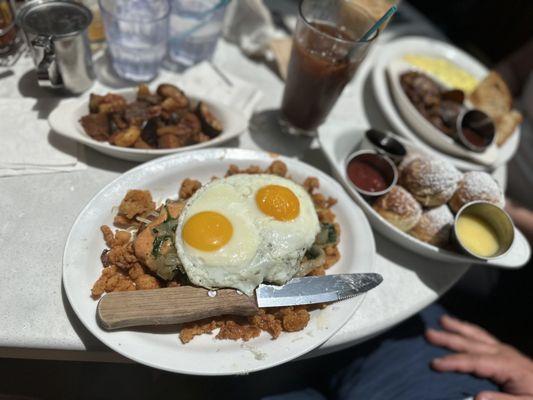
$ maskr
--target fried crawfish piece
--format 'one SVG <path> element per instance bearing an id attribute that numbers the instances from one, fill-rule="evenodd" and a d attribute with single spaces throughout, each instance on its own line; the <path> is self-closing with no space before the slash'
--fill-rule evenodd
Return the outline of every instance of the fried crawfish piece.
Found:
<path id="1" fill-rule="evenodd" d="M 201 188 L 202 184 L 197 180 L 186 178 L 182 183 L 180 188 L 179 191 L 179 195 L 180 199 L 187 199 L 191 197 L 192 197 L 197 190 Z"/>
<path id="2" fill-rule="evenodd" d="M 155 210 L 155 203 L 152 199 L 152 196 L 150 192 L 145 190 L 129 190 L 119 206 L 119 210 L 118 214 L 121 215 L 130 220 L 137 216 L 144 216 L 151 212 Z"/>
<path id="3" fill-rule="evenodd" d="M 113 265 L 104 268 L 100 277 L 94 284 L 91 290 L 91 295 L 94 299 L 98 299 L 105 292 L 136 290 L 134 282 L 117 267 Z"/>

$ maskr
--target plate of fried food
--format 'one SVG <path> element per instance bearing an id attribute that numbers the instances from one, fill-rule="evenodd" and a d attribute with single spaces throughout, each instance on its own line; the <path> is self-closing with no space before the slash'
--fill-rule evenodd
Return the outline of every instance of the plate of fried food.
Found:
<path id="1" fill-rule="evenodd" d="M 515 153 L 519 144 L 521 114 L 512 107 L 512 97 L 506 84 L 496 71 L 491 71 L 465 52 L 449 44 L 428 38 L 406 37 L 388 43 L 380 49 L 373 72 L 373 83 L 376 96 L 387 118 L 397 132 L 427 151 L 436 152 L 462 170 L 492 170 L 506 163 Z"/>
<path id="2" fill-rule="evenodd" d="M 105 330 L 96 318 L 98 301 L 128 292 L 145 293 L 162 288 L 201 287 L 209 289 L 209 296 L 219 288 L 233 288 L 246 297 L 262 282 L 282 284 L 296 276 L 314 276 L 366 272 L 374 271 L 375 246 L 371 228 L 364 214 L 334 179 L 303 162 L 270 153 L 228 148 L 224 149 L 207 149 L 160 158 L 132 169 L 101 190 L 88 204 L 75 221 L 66 243 L 63 262 L 63 284 L 70 304 L 86 328 L 110 348 L 131 359 L 153 367 L 175 372 L 202 375 L 242 374 L 275 366 L 300 356 L 321 345 L 348 321 L 363 301 L 364 295 L 333 303 L 260 309 L 258 313 L 247 317 L 227 315 L 184 324 L 122 329 L 113 331 Z"/>
<path id="3" fill-rule="evenodd" d="M 58 133 L 70 139 L 75 140 L 107 155 L 131 161 L 145 161 L 169 154 L 219 145 L 247 131 L 248 119 L 240 112 L 222 104 L 188 95 L 171 83 L 162 83 L 153 91 L 144 84 L 136 88 L 129 88 L 110 93 L 97 94 L 92 92 L 88 98 L 63 101 L 53 110 L 48 119 L 51 128 Z"/>
<path id="4" fill-rule="evenodd" d="M 531 249 L 523 234 L 516 228 L 503 208 L 504 200 L 503 192 L 498 182 L 489 173 L 482 171 L 461 172 L 448 160 L 427 153 L 418 145 L 389 133 L 357 128 L 347 123 L 343 125 L 325 124 L 319 132 L 319 142 L 332 167 L 334 173 L 358 205 L 363 209 L 373 227 L 389 239 L 406 248 L 427 257 L 449 262 L 462 262 L 507 268 L 519 268 L 529 261 Z"/>

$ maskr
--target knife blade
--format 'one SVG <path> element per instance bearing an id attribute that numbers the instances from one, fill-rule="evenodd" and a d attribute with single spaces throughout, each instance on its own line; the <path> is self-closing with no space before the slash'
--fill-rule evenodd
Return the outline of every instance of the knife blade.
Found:
<path id="1" fill-rule="evenodd" d="M 110 330 L 136 326 L 178 324 L 224 315 L 233 315 L 248 316 L 256 314 L 260 307 L 275 307 L 322 303 L 342 300 L 362 294 L 380 284 L 383 279 L 380 274 L 370 273 L 361 274 L 345 274 L 295 278 L 282 286 L 268 285 L 262 284 L 256 289 L 255 296 L 248 296 L 233 289 L 210 290 L 191 286 L 184 286 L 159 289 L 109 293 L 101 298 L 97 307 L 97 320 L 104 329 Z"/>
<path id="2" fill-rule="evenodd" d="M 262 284 L 256 289 L 256 296 L 258 307 L 275 307 L 323 303 L 337 301 L 353 297 L 366 292 L 379 285 L 383 279 L 381 275 L 374 273 L 360 273 L 358 274 L 342 274 L 294 278 L 283 286 L 279 286 Z"/>

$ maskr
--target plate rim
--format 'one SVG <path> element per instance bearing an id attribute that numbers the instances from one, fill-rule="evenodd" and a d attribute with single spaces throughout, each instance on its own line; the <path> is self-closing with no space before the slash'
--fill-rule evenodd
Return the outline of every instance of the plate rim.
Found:
<path id="1" fill-rule="evenodd" d="M 420 138 L 418 134 L 408 125 L 397 109 L 389 89 L 385 70 L 387 62 L 391 56 L 387 49 L 399 46 L 414 45 L 419 44 L 425 46 L 432 45 L 455 53 L 466 59 L 472 64 L 486 75 L 489 71 L 485 65 L 463 50 L 449 43 L 437 39 L 414 35 L 410 35 L 394 39 L 384 44 L 380 44 L 373 56 L 373 67 L 371 73 L 371 77 L 374 94 L 383 114 L 394 130 L 401 136 L 414 141 L 425 150 L 436 154 L 441 157 L 446 158 L 456 166 L 459 170 L 475 170 L 484 171 L 496 168 L 508 162 L 516 152 L 520 141 L 521 131 L 520 125 L 516 128 L 509 141 L 505 144 L 511 149 L 508 156 L 504 157 L 499 157 L 492 165 L 487 166 L 463 159 L 439 150 Z M 481 74 L 474 73 L 469 71 L 479 77 Z"/>
<path id="2" fill-rule="evenodd" d="M 339 196 L 344 196 L 346 200 L 346 205 L 358 213 L 358 223 L 365 225 L 367 246 L 366 255 L 368 256 L 370 265 L 365 265 L 369 272 L 375 272 L 376 252 L 375 240 L 372 229 L 365 213 L 351 198 L 339 182 L 321 170 L 302 161 L 283 156 L 262 151 L 234 148 L 212 148 L 186 153 L 179 153 L 156 159 L 140 165 L 125 172 L 107 184 L 93 196 L 79 213 L 72 225 L 66 240 L 62 260 L 62 285 L 69 303 L 77 318 L 88 331 L 109 348 L 132 360 L 145 365 L 170 372 L 204 376 L 231 375 L 238 375 L 258 371 L 276 366 L 298 358 L 319 347 L 326 342 L 350 320 L 363 302 L 367 294 L 366 292 L 356 298 L 360 299 L 346 316 L 341 324 L 334 329 L 330 330 L 326 338 L 315 343 L 304 350 L 289 357 L 284 357 L 277 361 L 251 369 L 234 371 L 203 371 L 196 370 L 192 371 L 179 368 L 160 365 L 154 362 L 130 355 L 126 351 L 105 338 L 108 333 L 98 327 L 96 333 L 82 316 L 83 312 L 78 309 L 76 301 L 72 298 L 67 287 L 69 286 L 68 268 L 66 268 L 66 261 L 73 239 L 72 235 L 81 218 L 90 210 L 93 201 L 106 193 L 118 181 L 129 175 L 134 175 L 139 171 L 155 164 L 163 163 L 171 159 L 184 157 L 188 158 L 207 153 L 213 153 L 211 159 L 221 159 L 227 156 L 234 160 L 240 155 L 244 157 L 253 157 L 259 155 L 264 158 L 278 159 L 291 163 L 302 164 L 312 172 L 320 176 L 320 180 L 325 179 L 339 188 Z M 346 301 L 355 301 L 355 297 Z"/>

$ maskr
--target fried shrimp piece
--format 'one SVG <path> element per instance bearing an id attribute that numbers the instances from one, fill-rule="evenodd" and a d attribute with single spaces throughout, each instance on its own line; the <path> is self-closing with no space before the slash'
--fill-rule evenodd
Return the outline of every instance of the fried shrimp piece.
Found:
<path id="1" fill-rule="evenodd" d="M 134 284 L 129 277 L 125 276 L 121 273 L 117 273 L 109 278 L 106 283 L 105 288 L 105 292 L 122 291 L 132 291 L 136 289 Z"/>
<path id="2" fill-rule="evenodd" d="M 135 279 L 134 282 L 137 290 L 144 290 L 160 288 L 160 286 L 159 282 L 154 276 L 147 274 L 142 274 Z"/>
<path id="3" fill-rule="evenodd" d="M 179 195 L 180 199 L 187 199 L 191 197 L 197 190 L 201 188 L 202 184 L 197 180 L 186 178 L 182 183 L 179 191 Z"/>
<path id="4" fill-rule="evenodd" d="M 155 204 L 152 199 L 151 192 L 144 190 L 129 190 L 119 206 L 119 214 L 124 216 L 130 220 L 139 215 L 144 215 L 150 212 L 155 210 Z"/>
<path id="5" fill-rule="evenodd" d="M 340 253 L 336 245 L 334 246 L 328 246 L 324 248 L 326 255 L 326 260 L 323 266 L 323 268 L 327 269 L 328 268 L 335 264 L 340 258 Z"/>
<path id="6" fill-rule="evenodd" d="M 100 228 L 102 233 L 103 233 L 104 240 L 106 244 L 109 248 L 113 247 L 115 242 L 115 238 L 112 230 L 106 225 L 102 225 Z"/>
<path id="7" fill-rule="evenodd" d="M 103 234 L 106 245 L 110 248 L 117 246 L 121 246 L 126 244 L 130 241 L 131 237 L 131 233 L 126 231 L 116 231 L 114 234 L 109 226 L 104 225 L 100 228 Z"/>
<path id="8" fill-rule="evenodd" d="M 104 268 L 100 277 L 94 284 L 91 290 L 91 294 L 94 299 L 98 299 L 104 292 L 123 291 L 135 290 L 135 286 L 132 280 L 128 277 L 122 274 L 116 266 L 112 265 L 111 266 Z"/>
<path id="9" fill-rule="evenodd" d="M 266 172 L 272 174 L 277 175 L 281 177 L 285 177 L 287 173 L 287 167 L 285 163 L 279 160 L 276 160 L 267 168 Z"/>
<path id="10" fill-rule="evenodd" d="M 335 214 L 328 208 L 324 209 L 317 209 L 317 214 L 320 222 L 333 224 L 335 220 Z"/>
<path id="11" fill-rule="evenodd" d="M 139 227 L 140 225 L 139 221 L 129 219 L 124 216 L 120 215 L 116 215 L 113 221 L 113 225 L 117 227 L 126 229 L 132 227 Z"/>
<path id="12" fill-rule="evenodd" d="M 318 178 L 314 177 L 309 177 L 307 178 L 306 178 L 303 184 L 303 187 L 310 193 L 312 193 L 314 190 L 319 188 L 319 182 Z"/>
<path id="13" fill-rule="evenodd" d="M 107 254 L 108 263 L 116 266 L 122 269 L 127 270 L 134 266 L 138 261 L 137 257 L 135 256 L 134 251 L 133 243 L 129 243 L 126 245 L 112 247 Z"/>
<path id="14" fill-rule="evenodd" d="M 327 197 L 327 199 L 323 194 L 319 193 L 313 193 L 311 196 L 314 204 L 316 208 L 329 208 L 336 204 L 338 200 L 331 197 Z"/>
<path id="15" fill-rule="evenodd" d="M 131 279 L 135 281 L 138 278 L 145 274 L 145 273 L 144 269 L 140 263 L 135 263 L 128 271 L 128 275 Z"/>
<path id="16" fill-rule="evenodd" d="M 127 231 L 117 230 L 115 233 L 115 245 L 121 246 L 124 245 L 128 244 L 131 238 L 131 233 Z"/>

